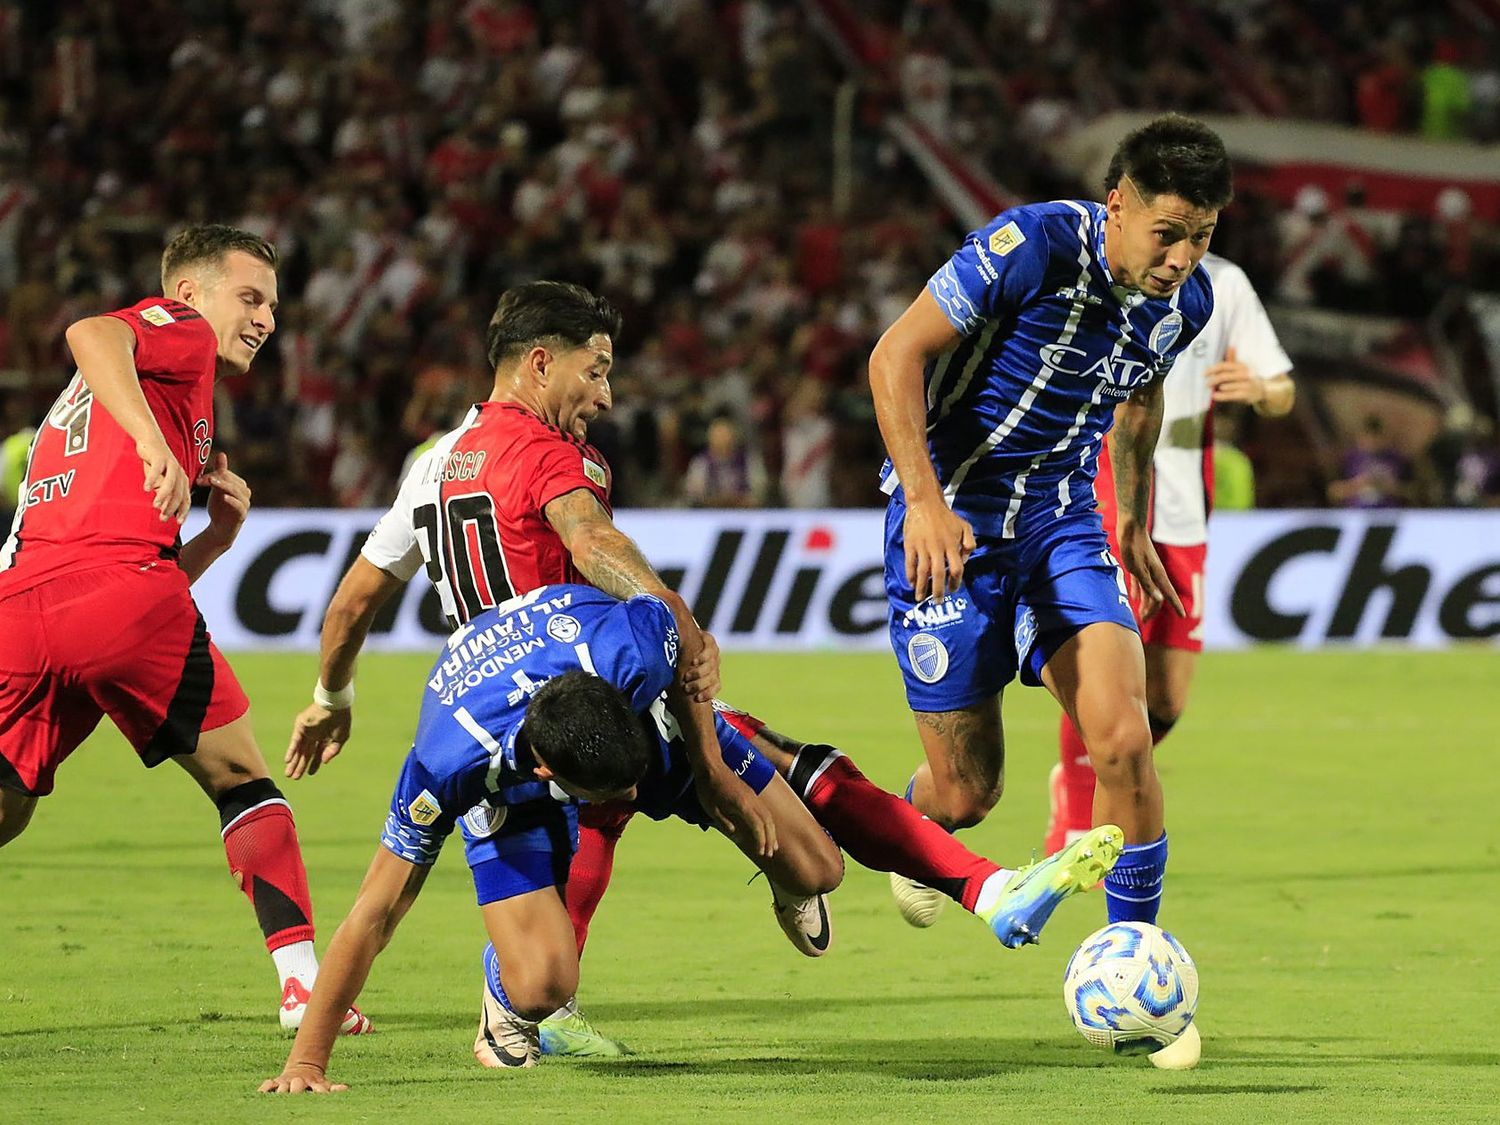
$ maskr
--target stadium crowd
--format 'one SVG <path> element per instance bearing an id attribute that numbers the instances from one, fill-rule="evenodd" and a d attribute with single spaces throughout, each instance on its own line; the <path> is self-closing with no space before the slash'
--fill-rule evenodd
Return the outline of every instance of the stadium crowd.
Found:
<path id="1" fill-rule="evenodd" d="M 871 50 L 888 54 L 897 88 L 865 78 L 854 115 L 850 190 L 831 196 L 835 94 L 847 70 L 810 25 L 805 5 L 764 1 L 611 0 L 587 6 L 553 0 L 143 0 L 130 8 L 73 0 L 43 6 L 0 0 L 0 437 L 36 421 L 69 371 L 61 332 L 73 320 L 152 292 L 162 242 L 187 222 L 222 219 L 270 237 L 282 252 L 280 327 L 250 377 L 220 387 L 219 436 L 263 504 L 363 506 L 387 502 L 410 449 L 453 424 L 488 384 L 482 328 L 501 289 L 539 276 L 579 281 L 606 295 L 625 312 L 613 412 L 590 433 L 613 463 L 620 505 L 874 505 L 880 450 L 863 369 L 874 341 L 952 248 L 961 228 L 881 127 L 893 109 L 919 116 L 1031 198 L 1095 193 L 1048 162 L 1046 139 L 1111 108 L 1279 112 L 1438 137 L 1494 140 L 1500 103 L 1496 45 L 1394 4 L 1168 4 L 1130 12 L 1176 43 L 1193 30 L 1173 15 L 1185 7 L 1253 65 L 1221 82 L 1212 52 L 1165 52 L 1154 34 L 1111 35 L 1117 6 L 1080 0 L 1041 4 L 997 1 L 980 14 L 935 0 L 892 0 L 860 6 Z M 1246 191 L 1230 211 L 1214 248 L 1240 261 L 1269 302 L 1430 319 L 1452 293 L 1500 276 L 1500 240 L 1455 191 L 1430 215 L 1368 216 L 1354 184 L 1344 200 L 1310 188 L 1290 213 Z M 1497 503 L 1500 486 L 1492 400 L 1438 428 L 1430 451 L 1407 449 L 1386 503 Z M 1262 498 L 1272 503 L 1355 502 L 1371 490 L 1337 485 L 1361 476 L 1334 452 Z M 1247 418 L 1243 444 L 1259 469 L 1277 456 L 1274 435 Z M 1192 64 L 1171 72 L 1107 48 L 1129 41 Z M 954 43 L 957 19 L 1004 82 L 997 88 Z M 1337 47 L 1334 67 L 1301 61 L 1323 39 Z M 1349 462 L 1376 437 L 1348 432 Z M 1477 343 L 1465 362 L 1486 371 Z"/>

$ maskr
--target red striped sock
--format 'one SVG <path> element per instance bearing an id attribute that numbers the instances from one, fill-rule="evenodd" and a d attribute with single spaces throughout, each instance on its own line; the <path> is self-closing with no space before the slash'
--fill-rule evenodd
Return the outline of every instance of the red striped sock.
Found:
<path id="1" fill-rule="evenodd" d="M 290 807 L 277 795 L 236 816 L 222 833 L 229 870 L 252 904 L 269 950 L 313 939 L 312 908 L 305 869 Z"/>

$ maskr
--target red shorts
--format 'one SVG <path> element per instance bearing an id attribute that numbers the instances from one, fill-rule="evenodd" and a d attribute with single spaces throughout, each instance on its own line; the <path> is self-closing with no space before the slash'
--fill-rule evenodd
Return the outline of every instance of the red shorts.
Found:
<path id="1" fill-rule="evenodd" d="M 1150 620 L 1140 623 L 1140 596 L 1134 582 L 1130 583 L 1132 609 L 1140 626 L 1142 642 L 1196 653 L 1202 651 L 1204 570 L 1206 555 L 1206 542 L 1182 547 L 1152 542 L 1185 609 L 1186 616 L 1179 615 L 1165 603 Z M 1098 475 L 1095 482 L 1098 505 L 1111 550 L 1118 560 L 1119 550 L 1117 536 L 1114 485 L 1107 448 L 1100 456 Z"/>
<path id="2" fill-rule="evenodd" d="M 171 560 L 146 564 L 116 564 L 64 575 L 0 599 L 0 785 L 37 797 L 51 793 L 57 768 L 107 714 L 149 768 L 174 755 L 194 753 L 200 732 L 223 726 L 246 713 L 249 701 L 223 656 L 212 643 L 189 591 L 186 574 Z"/>

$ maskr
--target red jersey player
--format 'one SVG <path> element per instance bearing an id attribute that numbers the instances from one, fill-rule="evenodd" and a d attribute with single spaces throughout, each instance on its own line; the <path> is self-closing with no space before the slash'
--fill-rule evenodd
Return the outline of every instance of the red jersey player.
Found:
<path id="1" fill-rule="evenodd" d="M 1281 416 L 1292 410 L 1295 394 L 1290 363 L 1248 278 L 1235 263 L 1209 252 L 1201 263 L 1213 286 L 1215 308 L 1203 330 L 1177 362 L 1164 385 L 1164 415 L 1153 464 L 1150 536 L 1187 613 L 1179 614 L 1167 604 L 1140 621 L 1146 663 L 1148 716 L 1153 743 L 1161 742 L 1182 714 L 1202 644 L 1204 571 L 1212 481 L 1212 411 L 1215 403 L 1243 403 L 1265 416 Z M 1053 851 L 1092 827 L 1095 778 L 1086 749 L 1073 724 L 1064 715 L 1060 725 L 1060 759 L 1050 778 L 1052 812 L 1044 846 Z M 1117 551 L 1115 489 L 1109 456 L 1100 456 L 1096 492 L 1112 548 Z M 1138 591 L 1132 589 L 1132 607 L 1139 618 L 1142 612 Z"/>
<path id="2" fill-rule="evenodd" d="M 212 454 L 214 377 L 244 372 L 275 327 L 277 253 L 265 239 L 224 225 L 189 227 L 170 242 L 162 258 L 163 296 L 70 325 L 66 336 L 79 369 L 32 440 L 19 510 L 0 554 L 0 846 L 21 835 L 40 797 L 51 793 L 57 768 L 107 714 L 149 768 L 171 758 L 186 770 L 217 805 L 230 870 L 253 905 L 282 982 L 281 1026 L 296 1029 L 317 972 L 310 898 L 292 817 L 254 741 L 245 694 L 207 632 L 188 587 L 233 541 L 249 507 L 250 491 L 220 454 Z M 192 540 L 178 546 L 193 483 L 209 486 L 209 526 Z M 342 1030 L 368 1031 L 368 1020 L 351 1009 Z"/>

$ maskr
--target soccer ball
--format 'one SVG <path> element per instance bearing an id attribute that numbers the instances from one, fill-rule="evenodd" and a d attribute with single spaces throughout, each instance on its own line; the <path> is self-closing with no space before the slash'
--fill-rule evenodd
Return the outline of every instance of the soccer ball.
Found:
<path id="1" fill-rule="evenodd" d="M 1120 922 L 1107 925 L 1086 938 L 1070 958 L 1064 975 L 1063 996 L 1070 1016 L 1078 1030 L 1091 1044 L 1122 1054 L 1152 1053 L 1173 1043 L 1193 1022 L 1199 994 L 1198 974 L 1192 958 L 1171 934 L 1145 922 Z"/>

